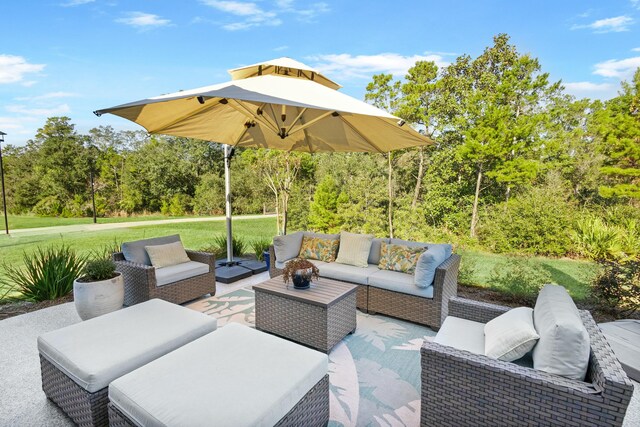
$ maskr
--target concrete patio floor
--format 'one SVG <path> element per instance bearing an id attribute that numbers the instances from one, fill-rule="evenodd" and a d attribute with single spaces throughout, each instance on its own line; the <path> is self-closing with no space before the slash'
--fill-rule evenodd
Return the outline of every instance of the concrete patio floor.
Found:
<path id="1" fill-rule="evenodd" d="M 73 303 L 67 303 L 0 321 L 0 426 L 70 426 L 74 424 L 57 407 L 46 398 L 41 388 L 40 368 L 36 343 L 37 336 L 48 331 L 54 330 L 80 321 Z M 640 426 L 640 384 L 634 382 L 635 391 L 625 419 L 624 427 Z M 218 284 L 217 295 L 221 295 L 268 279 L 268 273 L 264 272 L 230 285 Z"/>

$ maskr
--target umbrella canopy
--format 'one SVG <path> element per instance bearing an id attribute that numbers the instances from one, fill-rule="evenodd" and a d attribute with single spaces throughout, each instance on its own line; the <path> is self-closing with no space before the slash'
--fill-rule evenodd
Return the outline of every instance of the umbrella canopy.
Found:
<path id="1" fill-rule="evenodd" d="M 335 90 L 336 84 L 304 64 L 285 58 L 229 71 L 235 80 L 225 83 L 172 93 L 96 111 L 96 114 L 110 113 L 138 123 L 150 132 L 213 141 L 233 146 L 316 152 L 384 152 L 433 143 L 430 139 L 420 134 L 393 115 Z"/>

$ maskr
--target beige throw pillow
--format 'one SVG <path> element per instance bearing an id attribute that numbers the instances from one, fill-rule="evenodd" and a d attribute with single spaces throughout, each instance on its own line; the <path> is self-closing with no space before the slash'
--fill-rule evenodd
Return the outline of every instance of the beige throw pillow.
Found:
<path id="1" fill-rule="evenodd" d="M 162 245 L 150 246 L 144 246 L 151 261 L 152 266 L 159 268 L 190 262 L 190 260 L 180 240 L 176 242 Z"/>
<path id="2" fill-rule="evenodd" d="M 374 236 L 366 234 L 358 234 L 346 232 L 340 232 L 340 244 L 338 254 L 335 262 L 364 268 L 368 266 L 368 260 L 371 247 Z"/>
<path id="3" fill-rule="evenodd" d="M 539 338 L 534 326 L 533 317 L 533 309 L 526 307 L 519 307 L 510 310 L 486 323 L 484 328 L 485 338 L 485 355 L 491 358 L 510 362 L 519 359 L 532 350 Z"/>

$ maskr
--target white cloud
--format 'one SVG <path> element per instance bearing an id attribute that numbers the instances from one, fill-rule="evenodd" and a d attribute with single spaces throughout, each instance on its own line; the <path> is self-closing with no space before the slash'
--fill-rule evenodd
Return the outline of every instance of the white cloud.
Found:
<path id="1" fill-rule="evenodd" d="M 640 0 L 630 0 L 631 4 L 631 6 L 637 9 L 640 9 Z"/>
<path id="2" fill-rule="evenodd" d="M 444 60 L 443 56 L 434 54 L 424 55 L 403 56 L 395 53 L 383 53 L 375 55 L 328 54 L 308 57 L 310 61 L 314 62 L 314 67 L 327 75 L 338 76 L 345 79 L 352 78 L 368 79 L 374 74 L 385 73 L 392 74 L 396 77 L 404 77 L 409 69 L 418 61 L 434 61 L 440 68 L 445 67 L 450 64 Z"/>
<path id="3" fill-rule="evenodd" d="M 294 0 L 277 0 L 272 3 L 274 7 L 268 10 L 253 2 L 249 2 L 230 0 L 199 0 L 203 4 L 234 17 L 234 21 L 229 23 L 220 23 L 219 25 L 224 29 L 231 31 L 242 30 L 262 26 L 280 26 L 283 22 L 282 15 L 287 14 L 292 14 L 296 16 L 298 20 L 305 22 L 309 22 L 319 14 L 328 12 L 330 9 L 326 3 L 320 2 L 307 5 L 303 8 L 296 8 Z M 203 18 L 193 22 L 207 22 Z"/>
<path id="4" fill-rule="evenodd" d="M 44 100 L 64 98 L 75 97 L 80 96 L 74 93 L 68 92 L 58 91 L 60 92 L 52 92 L 30 97 L 22 97 L 16 98 L 16 100 L 23 101 L 40 101 Z"/>
<path id="5" fill-rule="evenodd" d="M 609 60 L 595 64 L 594 74 L 606 77 L 617 78 L 623 80 L 629 79 L 637 68 L 640 67 L 640 56 L 618 60 Z"/>
<path id="6" fill-rule="evenodd" d="M 273 50 L 277 52 L 287 50 L 289 49 L 289 46 L 285 45 L 281 45 L 283 46 L 279 46 L 273 49 Z"/>
<path id="7" fill-rule="evenodd" d="M 55 107 L 47 108 L 30 108 L 24 105 L 9 105 L 5 107 L 6 111 L 17 114 L 21 114 L 31 116 L 41 116 L 45 117 L 62 115 L 67 113 L 71 111 L 71 110 L 68 104 L 61 104 Z"/>
<path id="8" fill-rule="evenodd" d="M 632 48 L 631 51 L 636 52 L 640 52 L 640 47 L 636 47 L 638 48 Z"/>
<path id="9" fill-rule="evenodd" d="M 635 21 L 630 17 L 625 15 L 615 17 L 597 20 L 590 24 L 586 24 L 580 25 L 576 24 L 571 27 L 572 30 L 581 29 L 592 29 L 596 33 L 619 32 L 628 31 L 630 25 L 634 24 Z"/>
<path id="10" fill-rule="evenodd" d="M 168 19 L 164 19 L 159 16 L 158 15 L 140 12 L 129 12 L 125 18 L 121 18 L 116 20 L 116 22 L 128 25 L 136 28 L 143 29 L 147 29 L 169 25 L 172 22 Z"/>
<path id="11" fill-rule="evenodd" d="M 20 56 L 10 55 L 4 55 L 0 54 L 0 84 L 7 83 L 15 83 L 22 82 L 26 74 L 39 72 L 43 70 L 46 64 L 29 64 L 26 59 Z"/>
<path id="12" fill-rule="evenodd" d="M 67 7 L 73 7 L 90 3 L 94 2 L 96 0 L 71 0 L 64 3 L 60 4 L 60 6 Z"/>
<path id="13" fill-rule="evenodd" d="M 596 83 L 585 81 L 581 82 L 571 82 L 563 83 L 566 92 L 579 98 L 603 99 L 608 99 L 615 95 L 618 87 L 618 84 L 608 83 Z"/>

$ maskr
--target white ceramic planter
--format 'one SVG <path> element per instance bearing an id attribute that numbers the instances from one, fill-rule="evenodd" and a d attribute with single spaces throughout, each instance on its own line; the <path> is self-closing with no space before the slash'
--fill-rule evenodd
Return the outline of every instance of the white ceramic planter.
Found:
<path id="1" fill-rule="evenodd" d="M 124 281 L 121 273 L 116 272 L 117 276 L 111 279 L 102 281 L 86 282 L 82 282 L 74 281 L 74 298 L 76 310 L 82 320 L 85 320 L 108 313 L 122 308 L 124 300 Z"/>

